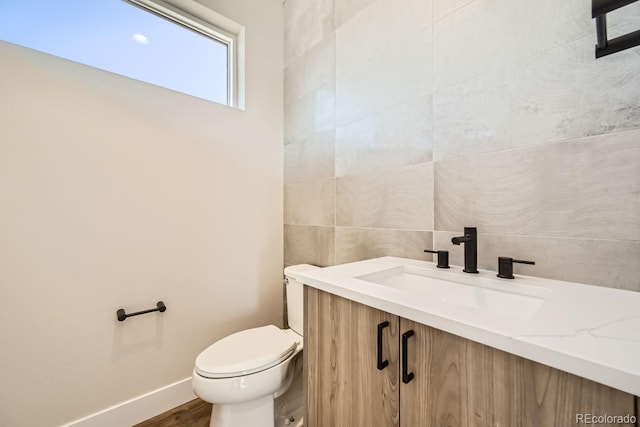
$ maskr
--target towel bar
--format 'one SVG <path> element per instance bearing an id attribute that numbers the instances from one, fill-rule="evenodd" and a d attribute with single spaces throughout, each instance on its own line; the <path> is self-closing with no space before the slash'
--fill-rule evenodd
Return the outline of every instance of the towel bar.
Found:
<path id="1" fill-rule="evenodd" d="M 120 321 L 124 321 L 126 318 L 139 315 L 158 311 L 162 312 L 166 311 L 166 305 L 160 300 L 157 304 L 157 308 L 145 310 L 128 314 L 122 308 L 117 310 L 117 319 Z"/>
<path id="2" fill-rule="evenodd" d="M 612 11 L 635 2 L 639 0 L 592 0 L 592 16 L 596 21 L 596 30 L 597 42 L 595 50 L 595 57 L 598 58 L 615 53 L 640 45 L 640 30 L 632 32 L 610 40 L 607 37 L 607 31 L 606 14 Z"/>

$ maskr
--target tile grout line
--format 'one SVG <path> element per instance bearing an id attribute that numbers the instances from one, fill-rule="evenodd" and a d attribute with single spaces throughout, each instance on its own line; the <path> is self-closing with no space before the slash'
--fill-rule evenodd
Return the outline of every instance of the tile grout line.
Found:
<path id="1" fill-rule="evenodd" d="M 599 138 L 618 135 L 628 133 L 640 132 L 640 128 L 634 129 L 620 130 L 594 135 L 581 136 L 573 138 L 541 142 L 517 147 L 512 147 L 491 151 L 482 152 L 465 155 L 454 156 L 432 161 L 435 163 L 445 162 L 494 155 L 500 153 L 513 152 L 521 150 L 533 150 L 545 147 L 559 144 L 578 143 L 587 143 L 594 139 Z"/>
<path id="2" fill-rule="evenodd" d="M 333 101 L 334 105 L 333 113 L 334 117 L 333 124 L 333 159 L 334 169 L 333 174 L 334 184 L 333 188 L 334 194 L 333 242 L 333 265 L 335 265 L 337 260 L 337 178 L 336 170 L 337 166 L 336 152 L 337 106 L 337 29 L 336 0 L 333 0 L 333 42 L 334 46 L 333 53 L 333 65 L 334 97 Z"/>
<path id="3" fill-rule="evenodd" d="M 435 182 L 435 150 L 436 146 L 435 141 L 435 86 L 435 69 L 434 65 L 435 49 L 434 47 L 435 43 L 435 21 L 434 6 L 435 0 L 432 0 L 431 5 L 432 14 L 431 21 L 431 66 L 432 70 L 431 75 L 431 119 L 432 117 L 431 126 L 431 147 L 432 169 L 432 180 L 431 184 L 432 190 L 432 216 L 431 227 L 432 231 L 431 242 L 431 250 L 434 250 L 435 244 L 435 228 L 436 206 L 436 202 L 435 191 L 436 187 Z"/>

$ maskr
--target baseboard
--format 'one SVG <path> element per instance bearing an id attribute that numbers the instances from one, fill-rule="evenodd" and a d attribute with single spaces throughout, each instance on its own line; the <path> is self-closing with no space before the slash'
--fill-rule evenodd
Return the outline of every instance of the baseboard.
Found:
<path id="1" fill-rule="evenodd" d="M 134 398 L 64 425 L 61 427 L 98 427 L 131 426 L 151 418 L 183 404 L 196 398 L 191 385 L 191 377 L 185 379 Z"/>

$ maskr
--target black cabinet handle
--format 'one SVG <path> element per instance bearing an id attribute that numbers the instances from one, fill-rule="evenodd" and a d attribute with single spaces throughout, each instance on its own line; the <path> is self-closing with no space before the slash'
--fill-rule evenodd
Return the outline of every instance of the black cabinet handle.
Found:
<path id="1" fill-rule="evenodd" d="M 402 334 L 402 381 L 406 384 L 413 380 L 414 376 L 414 372 L 408 373 L 408 339 L 414 335 L 414 330 L 410 330 Z"/>
<path id="2" fill-rule="evenodd" d="M 382 353 L 383 349 L 382 340 L 382 335 L 383 329 L 390 325 L 388 321 L 380 323 L 377 327 L 377 366 L 378 370 L 381 370 L 388 366 L 389 364 L 388 360 L 382 360 Z"/>

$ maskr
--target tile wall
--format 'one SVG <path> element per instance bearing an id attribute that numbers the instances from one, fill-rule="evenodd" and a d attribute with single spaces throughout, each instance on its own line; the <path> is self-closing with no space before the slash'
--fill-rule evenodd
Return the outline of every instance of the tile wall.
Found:
<path id="1" fill-rule="evenodd" d="M 516 265 L 516 273 L 640 291 L 640 47 L 594 60 L 595 27 L 590 16 L 590 2 L 583 0 L 529 0 L 518 2 L 507 0 L 285 0 L 285 264 L 310 263 L 325 266 L 385 255 L 432 260 L 422 249 L 433 248 L 450 250 L 452 264 L 461 265 L 463 248 L 450 244 L 450 237 L 461 234 L 464 226 L 479 227 L 479 267 L 496 270 L 498 255 L 537 261 L 535 266 Z M 633 4 L 608 15 L 610 37 L 636 30 L 640 21 L 640 4 Z"/>

